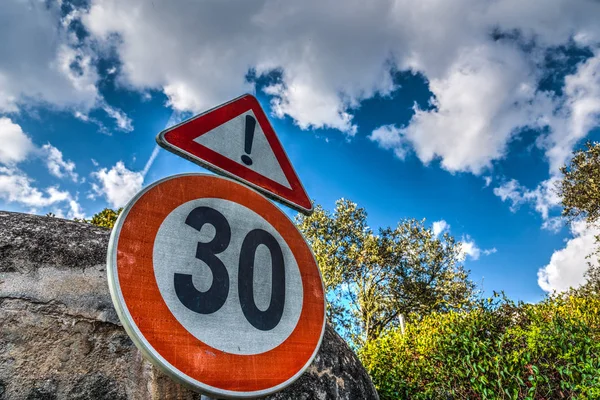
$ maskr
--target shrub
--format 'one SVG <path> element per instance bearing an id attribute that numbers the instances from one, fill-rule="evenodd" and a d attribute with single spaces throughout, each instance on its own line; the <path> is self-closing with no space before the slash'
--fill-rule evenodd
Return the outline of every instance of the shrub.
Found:
<path id="1" fill-rule="evenodd" d="M 500 296 L 483 301 L 471 311 L 430 315 L 417 322 L 408 325 L 404 336 L 397 330 L 390 330 L 361 349 L 359 353 L 364 365 L 370 373 L 382 399 L 600 399 L 600 297 L 571 292 L 567 295 L 550 297 L 538 304 L 515 304 Z"/>

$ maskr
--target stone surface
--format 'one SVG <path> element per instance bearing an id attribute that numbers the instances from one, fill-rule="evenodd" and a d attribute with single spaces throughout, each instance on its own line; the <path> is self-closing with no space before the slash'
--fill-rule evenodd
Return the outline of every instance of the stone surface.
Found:
<path id="1" fill-rule="evenodd" d="M 121 326 L 111 301 L 106 280 L 105 262 L 109 231 L 86 224 L 46 217 L 0 212 L 0 399 L 32 399 L 42 400 L 65 399 L 200 399 L 200 395 L 182 387 L 144 360 Z M 300 379 L 283 391 L 268 398 L 274 399 L 377 399 L 377 394 L 366 372 L 354 354 L 340 337 L 328 325 L 322 346 L 314 362 Z"/>

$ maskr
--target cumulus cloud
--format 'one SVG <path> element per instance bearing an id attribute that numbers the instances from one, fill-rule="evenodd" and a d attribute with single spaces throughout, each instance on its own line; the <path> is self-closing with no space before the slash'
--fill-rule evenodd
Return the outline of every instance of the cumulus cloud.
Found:
<path id="1" fill-rule="evenodd" d="M 0 112 L 17 112 L 22 104 L 48 104 L 63 108 L 80 107 L 86 111 L 96 103 L 98 96 L 96 84 L 98 77 L 93 61 L 94 56 L 90 49 L 82 46 L 77 46 L 76 39 L 63 23 L 59 2 L 7 0 L 0 5 L 0 37 L 10 39 L 0 41 Z"/>
<path id="2" fill-rule="evenodd" d="M 485 249 L 481 249 L 469 235 L 464 235 L 461 240 L 461 257 L 464 261 L 468 257 L 475 261 L 479 259 L 482 254 L 488 256 L 497 252 L 497 248 Z"/>
<path id="3" fill-rule="evenodd" d="M 368 137 L 371 140 L 377 143 L 382 149 L 393 150 L 395 155 L 398 159 L 402 160 L 406 157 L 408 145 L 408 141 L 404 137 L 401 130 L 393 125 L 384 125 L 374 130 Z"/>
<path id="4" fill-rule="evenodd" d="M 497 252 L 497 248 L 485 249 L 481 249 L 469 235 L 462 236 L 460 243 L 460 251 L 459 258 L 463 261 L 467 259 L 467 257 L 474 261 L 478 260 L 482 254 L 487 256 L 493 254 Z M 450 225 L 444 220 L 434 221 L 432 225 L 432 231 L 435 238 L 446 232 L 450 232 Z"/>
<path id="5" fill-rule="evenodd" d="M 537 212 L 538 211 L 544 221 L 546 227 L 556 228 L 559 221 L 555 218 L 549 220 L 549 214 L 551 210 L 560 206 L 561 200 L 555 189 L 557 183 L 560 178 L 554 176 L 542 182 L 534 189 L 528 189 L 520 184 L 517 180 L 512 179 L 493 189 L 494 194 L 510 204 L 511 211 L 516 212 L 522 204 L 532 204 Z"/>
<path id="6" fill-rule="evenodd" d="M 595 238 L 600 232 L 597 228 L 590 227 L 583 221 L 576 221 L 571 227 L 572 238 L 567 241 L 565 247 L 553 253 L 548 264 L 538 270 L 538 284 L 545 292 L 560 291 L 564 291 L 572 287 L 577 287 L 586 282 L 584 275 L 588 268 L 588 261 L 595 262 L 595 260 L 585 258 L 594 251 L 596 243 Z"/>
<path id="7" fill-rule="evenodd" d="M 156 4 L 135 0 L 94 0 L 82 20 L 95 39 L 114 47 L 122 63 L 117 73 L 122 84 L 141 90 L 161 89 L 175 110 L 200 111 L 254 88 L 245 78 L 250 69 L 258 76 L 276 71 L 280 78 L 265 88 L 272 98 L 272 110 L 279 117 L 290 116 L 302 129 L 329 127 L 354 135 L 357 129 L 351 116 L 361 101 L 377 94 L 385 96 L 395 89 L 390 70 L 411 70 L 424 75 L 432 92 L 431 109 L 415 108 L 415 115 L 406 127 L 383 126 L 371 133 L 370 138 L 403 159 L 407 146 L 412 146 L 423 163 L 439 158 L 443 167 L 450 171 L 468 171 L 478 174 L 490 168 L 491 162 L 505 156 L 508 144 L 524 128 L 550 127 L 551 135 L 546 142 L 548 156 L 561 147 L 561 138 L 566 134 L 561 124 L 568 119 L 572 131 L 577 131 L 581 121 L 590 121 L 593 107 L 588 106 L 597 95 L 591 89 L 583 98 L 579 90 L 568 88 L 590 80 L 595 64 L 590 61 L 574 75 L 582 78 L 567 80 L 564 98 L 555 99 L 553 94 L 538 91 L 538 85 L 543 75 L 545 52 L 574 41 L 579 45 L 596 46 L 600 41 L 600 31 L 595 16 L 600 12 L 600 4 L 589 1 L 552 0 L 552 6 L 541 0 L 524 3 L 514 0 L 481 3 L 475 0 L 458 0 L 452 4 L 439 1 L 375 0 L 367 8 L 359 1 L 345 1 L 343 9 L 333 0 L 307 1 L 297 4 L 266 0 L 257 2 L 183 3 Z M 136 15 L 136 24 L 130 24 L 131 15 Z M 159 53 L 152 50 L 157 46 L 164 50 Z M 572 98 L 579 99 L 574 107 Z"/>
<path id="8" fill-rule="evenodd" d="M 75 199 L 71 199 L 69 202 L 69 208 L 67 216 L 70 219 L 85 219 L 86 217 L 80 204 Z"/>
<path id="9" fill-rule="evenodd" d="M 449 230 L 450 226 L 445 220 L 441 220 L 439 221 L 434 221 L 432 225 L 433 235 L 436 237 L 448 230 Z"/>
<path id="10" fill-rule="evenodd" d="M 528 190 L 522 187 L 517 180 L 513 179 L 509 181 L 504 183 L 498 187 L 494 188 L 493 192 L 496 196 L 500 197 L 503 202 L 507 201 L 511 204 L 510 207 L 511 211 L 516 212 L 521 204 L 525 203 L 525 197 L 524 193 Z"/>
<path id="11" fill-rule="evenodd" d="M 600 124 L 600 49 L 596 49 L 595 55 L 579 65 L 574 73 L 565 77 L 564 96 L 556 104 L 556 112 L 547 114 L 546 124 L 549 128 L 549 134 L 538 137 L 538 145 L 544 149 L 549 165 L 549 178 L 541 183 L 534 189 L 527 189 L 513 179 L 494 189 L 494 193 L 504 201 L 511 203 L 511 211 L 515 211 L 523 204 L 531 204 L 544 220 L 541 228 L 555 232 L 560 231 L 564 224 L 560 217 L 549 215 L 550 211 L 560 206 L 561 200 L 555 189 L 557 182 L 560 178 L 560 167 L 570 160 L 573 149 L 589 132 Z M 600 37 L 595 44 L 600 45 Z"/>
<path id="12" fill-rule="evenodd" d="M 48 143 L 40 148 L 34 145 L 30 138 L 22 129 L 20 125 L 14 123 L 10 118 L 2 117 L 0 120 L 0 140 L 3 144 L 0 147 L 0 163 L 12 167 L 21 162 L 25 161 L 30 155 L 34 155 L 43 159 L 50 173 L 54 176 L 59 178 L 68 177 L 76 182 L 78 177 L 75 171 L 76 166 L 72 161 L 63 159 L 63 155 L 60 150 Z M 13 168 L 11 170 L 17 171 L 17 169 Z"/>
<path id="13" fill-rule="evenodd" d="M 98 91 L 97 59 L 107 51 L 118 56 L 120 63 L 108 71 L 120 85 L 145 93 L 158 88 L 168 97 L 168 102 L 176 111 L 201 111 L 255 88 L 247 76 L 264 76 L 275 72 L 278 77 L 264 89 L 272 96 L 272 111 L 279 117 L 289 116 L 301 129 L 332 127 L 353 136 L 358 130 L 351 116 L 364 100 L 376 95 L 387 96 L 396 88 L 390 72 L 409 70 L 424 76 L 433 95 L 429 109 L 415 108 L 415 114 L 406 127 L 384 126 L 371 133 L 370 138 L 402 158 L 410 146 L 424 163 L 439 159 L 442 167 L 450 171 L 468 171 L 479 174 L 490 168 L 492 161 L 505 157 L 508 144 L 525 128 L 548 128 L 539 143 L 546 151 L 552 170 L 567 157 L 573 145 L 596 124 L 599 107 L 598 62 L 600 3 L 587 0 L 549 0 L 480 2 L 476 0 L 457 0 L 451 4 L 437 0 L 373 0 L 368 7 L 356 0 L 346 1 L 343 8 L 334 0 L 309 0 L 295 5 L 274 0 L 210 2 L 148 2 L 141 0 L 93 0 L 84 8 L 62 13 L 58 3 L 9 0 L 0 5 L 0 36 L 15 38 L 0 45 L 0 110 L 15 113 L 24 102 L 42 102 L 65 108 L 76 108 L 79 116 L 92 122 L 85 111 L 97 106 L 104 109 L 122 131 L 131 131 L 131 120 L 118 109 L 105 105 Z M 566 81 L 562 96 L 539 91 L 538 85 L 545 73 L 545 56 L 559 47 L 572 44 L 594 50 L 597 55 L 583 63 Z M 79 39 L 71 27 L 79 20 L 91 35 Z"/>
<path id="14" fill-rule="evenodd" d="M 488 255 L 494 254 L 498 251 L 497 250 L 494 246 L 494 248 L 488 249 L 483 250 L 482 253 L 487 256 Z"/>
<path id="15" fill-rule="evenodd" d="M 548 137 L 542 142 L 548 158 L 551 174 L 557 174 L 560 167 L 568 161 L 571 155 L 573 147 L 594 128 L 600 125 L 600 48 L 597 48 L 594 56 L 579 65 L 575 73 L 565 77 L 565 85 L 564 90 L 565 98 L 561 108 L 552 120 L 552 130 Z M 600 47 L 600 37 L 596 44 Z"/>
<path id="16" fill-rule="evenodd" d="M 97 195 L 104 196 L 111 206 L 115 208 L 119 208 L 125 206 L 128 201 L 142 188 L 144 177 L 141 172 L 135 172 L 127 169 L 122 161 L 118 161 L 111 169 L 103 168 L 91 174 L 99 182 L 92 184 L 92 189 Z"/>
<path id="17" fill-rule="evenodd" d="M 29 207 L 31 212 L 35 213 L 40 208 L 53 207 L 55 214 L 65 216 L 59 206 L 68 205 L 67 217 L 72 218 L 83 218 L 83 211 L 77 200 L 67 191 L 61 190 L 56 186 L 50 186 L 44 189 L 37 188 L 34 180 L 16 165 L 26 160 L 32 155 L 41 158 L 45 163 L 50 173 L 58 178 L 69 177 L 77 183 L 78 176 L 75 172 L 75 164 L 69 160 L 65 161 L 61 151 L 49 143 L 40 148 L 36 147 L 27 134 L 24 133 L 20 125 L 13 123 L 11 119 L 2 116 L 0 120 L 0 140 L 3 144 L 0 148 L 0 199 L 8 203 L 14 203 L 24 206 Z"/>
<path id="18" fill-rule="evenodd" d="M 554 217 L 550 217 L 544 221 L 542 225 L 542 229 L 550 231 L 556 233 L 560 232 L 562 228 L 566 225 L 566 221 L 560 216 L 556 216 Z"/>
<path id="19" fill-rule="evenodd" d="M 531 67 L 521 55 L 520 51 L 510 45 L 496 44 L 466 49 L 459 53 L 454 61 L 441 76 L 430 79 L 430 89 L 435 96 L 432 100 L 433 110 L 423 110 L 415 105 L 415 113 L 409 125 L 399 131 L 401 136 L 413 146 L 417 155 L 426 164 L 437 158 L 441 159 L 441 166 L 450 172 L 467 171 L 478 174 L 491 167 L 491 162 L 504 157 L 507 145 L 519 129 L 528 126 L 538 127 L 538 122 L 551 104 L 546 96 L 537 94 L 535 90 L 536 82 Z"/>
<path id="20" fill-rule="evenodd" d="M 145 177 L 152 166 L 159 152 L 158 144 L 153 150 L 146 163 L 142 171 L 137 172 L 127 169 L 122 161 L 118 161 L 111 169 L 102 168 L 97 171 L 92 173 L 92 177 L 96 179 L 97 183 L 92 183 L 92 191 L 87 198 L 94 199 L 98 196 L 103 196 L 115 208 L 119 208 L 125 206 L 130 199 L 142 188 Z M 99 165 L 97 161 L 92 159 L 93 165 L 97 167 Z"/>
<path id="21" fill-rule="evenodd" d="M 478 260 L 481 254 L 481 250 L 471 238 L 468 235 L 461 240 L 461 250 L 462 258 L 465 260 L 467 256 L 474 260 Z"/>
<path id="22" fill-rule="evenodd" d="M 193 3 L 173 2 L 153 5 L 142 1 L 93 1 L 89 12 L 83 19 L 85 25 L 95 37 L 105 42 L 113 42 L 122 63 L 119 73 L 122 83 L 140 89 L 159 88 L 168 96 L 170 104 L 177 110 L 201 111 L 254 88 L 246 79 L 248 71 L 253 70 L 259 75 L 276 71 L 282 71 L 282 81 L 270 86 L 267 91 L 274 96 L 272 107 L 278 116 L 290 115 L 301 128 L 331 127 L 351 134 L 356 131 L 349 111 L 362 100 L 377 93 L 388 94 L 394 87 L 387 62 L 391 55 L 389 51 L 390 32 L 377 28 L 383 19 L 391 27 L 394 23 L 387 14 L 391 6 L 387 0 L 366 9 L 358 2 L 345 3 L 343 9 L 334 1 L 285 4 L 272 1 L 247 2 Z M 137 14 L 135 26 L 129 23 L 132 13 Z M 161 55 L 151 49 L 155 46 L 162 48 Z"/>
<path id="23" fill-rule="evenodd" d="M 492 255 L 498 251 L 495 247 L 490 249 L 481 249 L 469 235 L 465 235 L 461 240 L 461 257 L 464 261 L 468 257 L 474 261 L 479 259 L 482 254 L 486 256 Z"/>
<path id="24" fill-rule="evenodd" d="M 31 140 L 23 131 L 20 125 L 13 123 L 11 119 L 4 117 L 0 118 L 0 164 L 15 164 L 24 161 L 27 157 L 35 148 Z"/>
<path id="25" fill-rule="evenodd" d="M 24 173 L 16 168 L 4 167 L 0 167 L 0 198 L 8 202 L 12 202 L 31 207 L 47 207 L 58 203 L 67 201 L 71 199 L 70 194 L 66 191 L 62 191 L 55 187 L 51 187 L 41 190 L 33 186 L 34 181 Z"/>
<path id="26" fill-rule="evenodd" d="M 15 113 L 32 106 L 48 106 L 54 109 L 72 110 L 74 115 L 83 121 L 97 124 L 102 132 L 108 132 L 107 128 L 99 121 L 87 115 L 92 109 L 101 108 L 115 121 L 119 130 L 132 131 L 131 120 L 121 111 L 107 104 L 99 92 L 98 85 L 100 78 L 97 67 L 98 48 L 88 40 L 79 38 L 73 29 L 73 24 L 78 20 L 84 11 L 64 2 L 5 0 L 0 3 L 0 37 L 11 39 L 0 41 L 0 113 Z"/>
<path id="27" fill-rule="evenodd" d="M 124 112 L 109 105 L 105 103 L 102 106 L 103 110 L 112 118 L 116 121 L 118 129 L 125 132 L 129 132 L 133 131 L 133 126 L 132 121 Z"/>
<path id="28" fill-rule="evenodd" d="M 46 160 L 46 166 L 51 174 L 59 178 L 68 177 L 77 183 L 78 175 L 75 171 L 75 163 L 69 160 L 64 161 L 62 152 L 58 149 L 50 144 L 46 144 L 41 147 L 41 152 Z"/>
<path id="29" fill-rule="evenodd" d="M 289 116 L 300 128 L 333 128 L 354 136 L 358 128 L 351 116 L 364 99 L 389 95 L 396 88 L 390 72 L 408 70 L 425 77 L 432 95 L 428 108 L 414 107 L 415 114 L 406 126 L 385 125 L 371 132 L 369 138 L 402 159 L 411 149 L 425 164 L 438 159 L 443 169 L 481 174 L 490 169 L 494 160 L 505 158 L 509 143 L 525 128 L 538 129 L 540 137 L 536 144 L 544 149 L 552 178 L 573 148 L 597 124 L 600 111 L 600 25 L 596 21 L 600 11 L 600 3 L 587 0 L 505 0 L 489 2 L 457 0 L 450 3 L 438 0 L 373 0 L 366 8 L 363 1 L 349 0 L 342 7 L 334 0 L 309 0 L 298 3 L 283 3 L 277 0 L 202 2 L 149 2 L 141 0 L 93 0 L 83 9 L 71 9 L 66 16 L 56 2 L 8 0 L 0 4 L 0 36 L 13 38 L 0 44 L 0 112 L 17 112 L 25 102 L 70 109 L 83 121 L 94 122 L 86 113 L 93 107 L 103 108 L 123 132 L 132 130 L 132 122 L 122 111 L 106 104 L 98 91 L 97 59 L 106 52 L 118 56 L 120 66 L 109 70 L 120 86 L 140 91 L 161 90 L 175 111 L 201 111 L 255 88 L 248 76 L 276 76 L 264 90 L 272 96 L 272 111 L 279 117 Z M 540 91 L 539 84 L 546 74 L 546 57 L 572 45 L 594 52 L 565 78 L 562 93 Z M 507 198 L 513 208 L 530 202 L 546 220 L 555 202 L 542 183 L 537 189 L 518 188 L 517 194 Z M 80 21 L 89 34 L 80 39 L 72 30 L 73 22 Z"/>

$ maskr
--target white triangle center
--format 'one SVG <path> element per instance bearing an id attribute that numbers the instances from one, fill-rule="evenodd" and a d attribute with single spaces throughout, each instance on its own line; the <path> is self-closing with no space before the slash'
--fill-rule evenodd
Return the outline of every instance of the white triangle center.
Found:
<path id="1" fill-rule="evenodd" d="M 194 139 L 194 141 L 230 159 L 235 162 L 256 172 L 286 187 L 292 189 L 259 123 L 256 121 L 250 151 L 246 153 L 246 116 L 250 115 L 257 121 L 256 117 L 252 110 L 239 115 L 219 126 Z M 243 156 L 249 157 L 251 164 L 247 165 L 242 159 Z"/>

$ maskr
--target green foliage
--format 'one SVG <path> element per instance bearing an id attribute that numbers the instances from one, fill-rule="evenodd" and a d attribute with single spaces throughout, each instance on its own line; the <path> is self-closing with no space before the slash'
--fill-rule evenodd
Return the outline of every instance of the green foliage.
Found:
<path id="1" fill-rule="evenodd" d="M 122 212 L 123 208 L 120 208 L 116 211 L 112 209 L 106 208 L 93 216 L 91 220 L 84 222 L 88 222 L 94 225 L 107 228 L 112 229 L 117 219 L 121 212 Z"/>
<path id="2" fill-rule="evenodd" d="M 594 223 L 598 221 L 600 217 L 600 143 L 594 143 L 588 142 L 585 149 L 574 152 L 571 162 L 560 169 L 563 174 L 563 178 L 558 185 L 558 193 L 562 198 L 563 208 L 563 215 L 571 219 L 582 217 L 586 219 L 588 223 Z"/>
<path id="3" fill-rule="evenodd" d="M 448 234 L 436 237 L 430 228 L 424 227 L 424 222 L 411 219 L 402 221 L 394 228 L 380 229 L 377 235 L 367 226 L 365 210 L 352 202 L 343 199 L 336 202 L 335 210 L 331 213 L 318 206 L 310 217 L 299 216 L 296 221 L 299 228 L 310 243 L 322 273 L 329 301 L 328 317 L 351 343 L 358 347 L 368 341 L 376 338 L 388 327 L 398 325 L 398 314 L 404 314 L 419 318 L 431 312 L 457 310 L 468 306 L 473 296 L 474 285 L 468 278 L 468 272 L 461 265 L 461 244 Z"/>
<path id="4" fill-rule="evenodd" d="M 550 297 L 538 304 L 517 304 L 498 296 L 481 302 L 470 311 L 434 313 L 417 322 L 409 323 L 404 336 L 396 329 L 387 332 L 361 349 L 360 356 L 371 376 L 382 399 L 572 399 L 600 399 L 600 297 L 586 295 L 572 290 L 568 295 Z"/>

